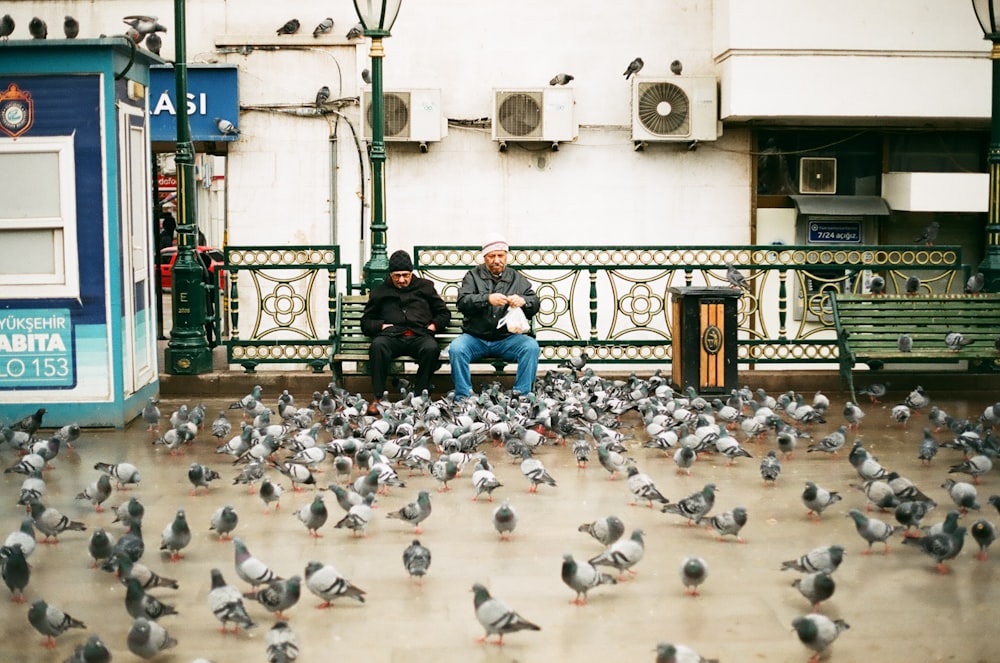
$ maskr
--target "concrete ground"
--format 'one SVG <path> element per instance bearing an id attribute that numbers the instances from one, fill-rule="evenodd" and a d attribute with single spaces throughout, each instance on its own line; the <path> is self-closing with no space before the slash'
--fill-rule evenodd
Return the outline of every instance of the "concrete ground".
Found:
<path id="1" fill-rule="evenodd" d="M 173 456 L 138 419 L 124 431 L 85 430 L 73 449 L 62 449 L 46 472 L 45 504 L 86 525 L 87 532 L 70 531 L 33 552 L 25 605 L 0 600 L 0 661 L 63 661 L 91 633 L 101 634 L 117 661 L 139 660 L 124 647 L 131 620 L 124 607 L 124 588 L 108 573 L 90 568 L 88 537 L 100 526 L 117 538 L 125 533 L 110 509 L 136 496 L 145 506 L 143 564 L 179 582 L 179 588 L 149 591 L 180 612 L 159 621 L 179 643 L 154 660 L 187 663 L 200 657 L 218 662 L 265 660 L 265 638 L 277 618 L 250 598 L 245 605 L 258 628 L 223 635 L 207 604 L 210 570 L 217 567 L 231 586 L 251 590 L 235 573 L 234 543 L 221 541 L 208 527 L 212 512 L 229 503 L 240 515 L 236 531 L 253 554 L 282 576 L 302 575 L 310 559 L 329 564 L 367 593 L 365 604 L 342 598 L 325 611 L 308 588 L 285 616 L 302 641 L 299 661 L 362 660 L 372 663 L 411 661 L 654 661 L 657 642 L 682 643 L 720 661 L 806 661 L 811 655 L 791 629 L 792 620 L 811 611 L 810 603 L 790 585 L 802 574 L 780 567 L 817 547 L 840 543 L 846 550 L 833 597 L 820 605 L 819 613 L 851 624 L 822 658 L 831 661 L 1000 661 L 1000 645 L 992 631 L 1000 618 L 997 590 L 999 549 L 982 562 L 970 537 L 946 575 L 936 571 L 935 561 L 894 534 L 887 555 L 879 543 L 870 557 L 847 512 L 865 508 L 866 498 L 846 454 L 808 453 L 803 439 L 772 487 L 764 487 L 758 468 L 761 457 L 776 446 L 773 433 L 758 442 L 742 442 L 754 458 L 738 458 L 731 467 L 716 453 L 699 458 L 689 476 L 676 474 L 674 461 L 662 451 L 644 447 L 649 437 L 634 410 L 623 417 L 626 452 L 673 504 L 713 482 L 718 488 L 712 516 L 742 505 L 749 512 L 741 544 L 654 508 L 632 505 L 627 482 L 602 468 L 595 455 L 585 469 L 578 468 L 569 445 L 542 444 L 535 453 L 558 483 L 528 494 L 529 483 L 503 447 L 481 445 L 503 486 L 474 502 L 470 467 L 444 493 L 431 475 L 398 470 L 406 484 L 380 496 L 365 538 L 332 526 L 344 513 L 326 486 L 337 479 L 328 456 L 314 486 L 297 493 L 275 469 L 268 474 L 287 490 L 269 514 L 259 496 L 232 482 L 238 470 L 229 456 L 215 454 L 216 440 L 205 430 Z M 939 504 L 923 522 L 940 522 L 954 503 L 941 485 L 947 478 L 970 479 L 947 469 L 963 459 L 959 451 L 943 448 L 928 466 L 918 461 L 918 446 L 928 419 L 926 407 L 904 426 L 891 420 L 890 408 L 907 394 L 900 382 L 883 404 L 861 403 L 867 414 L 857 435 L 885 467 L 909 478 Z M 605 549 L 577 526 L 614 514 L 625 523 L 626 535 L 641 527 L 646 550 L 628 580 L 591 590 L 587 606 L 570 604 L 574 594 L 559 578 L 564 553 L 582 562 Z M 503 647 L 474 641 L 484 633 L 473 612 L 472 583 L 481 583 L 542 630 L 508 634 Z M 433 552 L 431 568 L 420 586 L 403 569 L 402 552 L 416 536 L 413 526 L 386 516 L 414 500 L 421 489 L 430 492 L 432 511 L 418 539 Z M 143 479 L 133 490 L 113 492 L 102 514 L 76 495 L 98 477 L 94 463 L 127 461 L 139 467 Z M 42 636 L 28 625 L 27 606 L 41 598 L 87 624 L 57 637 L 54 651 L 41 647 Z M 956 419 L 976 419 L 999 393 L 985 390 L 961 395 L 930 393 L 933 402 Z M 194 535 L 177 562 L 158 550 L 161 532 L 182 507 Z M 6 472 L 0 479 L 3 536 L 17 528 L 25 512 L 16 502 L 24 476 Z M 819 519 L 809 518 L 800 498 L 807 479 L 842 495 Z M 1000 523 L 987 497 L 1000 491 L 996 468 L 983 477 L 977 491 L 982 507 L 959 518 L 967 528 L 978 518 Z M 678 569 L 689 555 L 704 557 L 710 571 L 697 596 L 686 595 Z M 293 514 L 321 494 L 331 515 L 315 539 Z M 180 406 L 204 400 L 210 420 L 234 398 L 167 394 L 159 404 L 165 416 Z M 518 524 L 509 541 L 499 539 L 491 513 L 505 499 L 518 513 Z M 186 473 L 193 461 L 218 470 L 223 477 L 194 497 Z M 811 429 L 814 442 L 843 424 L 844 397 L 833 394 L 826 422 Z M 310 399 L 311 385 L 296 383 L 291 390 L 299 406 Z M 18 462 L 13 449 L 0 446 L 0 460 L 7 468 Z M 274 408 L 279 391 L 265 387 L 263 402 Z M 241 412 L 225 410 L 237 428 Z M 940 431 L 934 435 L 942 443 L 955 437 Z M 893 513 L 870 513 L 889 523 Z"/>

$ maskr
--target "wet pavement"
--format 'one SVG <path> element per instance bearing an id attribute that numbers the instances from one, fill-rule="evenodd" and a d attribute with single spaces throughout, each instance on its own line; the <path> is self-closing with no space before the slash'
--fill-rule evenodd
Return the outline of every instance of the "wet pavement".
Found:
<path id="1" fill-rule="evenodd" d="M 331 517 L 314 539 L 293 513 L 311 502 L 317 488 L 284 492 L 278 508 L 265 515 L 262 499 L 231 480 L 238 473 L 229 457 L 215 454 L 215 440 L 205 431 L 174 457 L 137 420 L 125 431 L 85 430 L 73 449 L 62 449 L 47 472 L 44 503 L 87 525 L 87 532 L 64 532 L 55 545 L 39 545 L 29 560 L 32 568 L 24 605 L 0 600 L 0 661 L 63 661 L 91 632 L 100 634 L 118 661 L 139 659 L 124 647 L 131 620 L 124 607 L 125 590 L 111 574 L 91 568 L 86 544 L 92 531 L 101 526 L 117 538 L 125 532 L 109 509 L 102 513 L 74 496 L 97 477 L 95 462 L 131 461 L 142 471 L 142 482 L 131 491 L 114 491 L 104 506 L 117 506 L 135 495 L 144 503 L 145 565 L 179 581 L 179 589 L 149 590 L 181 613 L 158 620 L 180 644 L 155 658 L 165 662 L 265 660 L 265 636 L 276 620 L 260 603 L 245 601 L 258 628 L 224 636 L 206 604 L 212 567 L 243 592 L 251 588 L 234 573 L 234 546 L 209 531 L 210 514 L 226 503 L 235 507 L 240 519 L 235 532 L 255 555 L 282 576 L 302 575 L 310 559 L 332 565 L 367 594 L 365 604 L 342 598 L 327 609 L 304 587 L 300 601 L 284 613 L 302 641 L 299 661 L 362 660 L 371 663 L 406 661 L 654 661 L 657 642 L 683 643 L 719 661 L 806 661 L 811 655 L 791 629 L 792 620 L 812 607 L 790 584 L 800 573 L 780 566 L 819 546 L 841 544 L 846 550 L 833 597 L 820 605 L 820 613 L 851 624 L 822 658 L 831 661 L 1000 661 L 1000 644 L 991 630 L 1000 622 L 997 582 L 1000 546 L 983 562 L 974 558 L 978 547 L 970 537 L 946 575 L 938 572 L 932 559 L 893 535 L 888 554 L 863 555 L 867 545 L 857 534 L 847 509 L 865 509 L 866 499 L 846 454 L 808 453 L 803 439 L 772 487 L 764 487 L 758 468 L 760 458 L 776 445 L 773 432 L 762 441 L 743 443 L 754 458 L 737 458 L 732 467 L 718 454 L 701 456 L 688 476 L 676 474 L 673 459 L 644 445 L 648 437 L 635 411 L 624 416 L 627 453 L 673 503 L 713 482 L 718 492 L 712 515 L 743 505 L 749 513 L 741 544 L 654 508 L 633 505 L 625 478 L 611 480 L 594 455 L 585 469 L 578 469 L 569 445 L 542 445 L 535 453 L 558 483 L 528 494 L 528 482 L 502 446 L 481 445 L 502 484 L 492 504 L 483 495 L 475 502 L 470 467 L 443 494 L 432 476 L 398 470 L 407 485 L 379 498 L 366 538 L 332 526 L 343 514 L 332 492 L 322 491 Z M 947 469 L 963 459 L 959 450 L 942 449 L 928 466 L 916 457 L 928 411 L 914 415 L 905 427 L 891 420 L 890 407 L 906 394 L 893 392 L 885 405 L 861 404 L 866 414 L 858 436 L 884 467 L 907 476 L 939 505 L 923 522 L 939 523 L 954 504 L 941 485 L 947 478 L 968 479 Z M 613 514 L 645 533 L 645 553 L 631 579 L 591 590 L 585 607 L 569 603 L 575 594 L 559 578 L 564 553 L 584 561 L 604 549 L 577 526 Z M 542 630 L 507 634 L 503 647 L 474 641 L 484 633 L 473 612 L 472 583 L 481 583 Z M 415 537 L 413 526 L 385 516 L 415 499 L 419 490 L 429 490 L 433 510 L 418 538 L 434 555 L 423 585 L 410 581 L 401 554 Z M 41 647 L 42 637 L 27 624 L 27 606 L 41 598 L 88 624 L 59 636 L 54 651 Z M 178 562 L 157 550 L 162 530 L 183 507 L 194 536 Z M 982 393 L 938 400 L 932 392 L 932 402 L 957 419 L 976 419 L 999 395 Z M 23 475 L 2 474 L 3 536 L 18 527 L 24 511 L 16 503 Z M 808 517 L 800 497 L 807 479 L 842 495 L 818 520 Z M 977 486 L 982 509 L 960 517 L 964 527 L 981 517 L 997 525 L 1000 517 L 986 497 L 1000 492 L 996 467 Z M 689 554 L 706 559 L 710 573 L 696 596 L 686 595 L 678 570 Z M 193 461 L 221 472 L 206 494 L 192 496 L 186 470 Z M 506 498 L 518 513 L 518 524 L 509 541 L 499 539 L 491 513 Z M 833 395 L 827 423 L 812 428 L 814 442 L 844 423 L 842 396 Z M 336 478 L 328 456 L 317 479 L 321 489 Z M 12 448 L 0 447 L 4 468 L 17 462 Z M 208 401 L 209 420 L 229 402 Z M 166 415 L 182 403 L 176 399 L 159 404 Z M 268 473 L 288 490 L 290 481 L 273 470 Z M 870 514 L 893 523 L 893 513 Z M 939 431 L 939 442 L 955 437 Z"/>

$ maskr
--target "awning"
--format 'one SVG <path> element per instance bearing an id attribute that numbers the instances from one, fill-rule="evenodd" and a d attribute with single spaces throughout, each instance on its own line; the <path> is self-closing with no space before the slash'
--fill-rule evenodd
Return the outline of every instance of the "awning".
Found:
<path id="1" fill-rule="evenodd" d="M 820 216 L 887 216 L 891 213 L 887 203 L 882 197 L 869 195 L 849 196 L 823 195 L 790 195 L 799 215 Z"/>

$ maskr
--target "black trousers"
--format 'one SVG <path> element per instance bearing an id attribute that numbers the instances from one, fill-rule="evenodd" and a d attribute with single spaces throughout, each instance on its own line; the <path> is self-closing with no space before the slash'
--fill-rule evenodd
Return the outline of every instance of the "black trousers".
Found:
<path id="1" fill-rule="evenodd" d="M 373 394 L 376 399 L 380 399 L 385 391 L 387 378 L 393 358 L 404 356 L 413 358 L 418 366 L 414 384 L 414 392 L 419 395 L 425 389 L 429 389 L 431 377 L 440 365 L 439 356 L 439 347 L 436 339 L 429 335 L 397 336 L 376 336 L 370 345 L 369 355 Z"/>

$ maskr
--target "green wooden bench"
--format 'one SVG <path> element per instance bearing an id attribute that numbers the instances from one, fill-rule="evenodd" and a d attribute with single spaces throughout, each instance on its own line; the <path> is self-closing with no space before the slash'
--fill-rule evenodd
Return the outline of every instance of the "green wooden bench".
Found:
<path id="1" fill-rule="evenodd" d="M 365 335 L 361 328 L 361 318 L 368 299 L 367 295 L 339 295 L 337 301 L 336 331 L 330 362 L 335 381 L 341 382 L 346 371 L 345 364 L 353 364 L 355 368 L 351 374 L 370 374 L 368 360 L 371 338 Z M 462 331 L 463 317 L 454 298 L 444 297 L 452 318 L 447 328 L 435 334 L 441 351 L 440 359 L 444 364 L 448 362 L 447 347 Z M 492 366 L 495 375 L 503 374 L 507 361 L 499 358 L 484 358 L 474 363 Z M 392 372 L 396 374 L 403 372 L 403 361 L 394 363 Z"/>
<path id="2" fill-rule="evenodd" d="M 888 363 L 945 363 L 968 361 L 970 368 L 1000 369 L 1000 354 L 995 345 L 995 340 L 1000 333 L 1000 294 L 965 295 L 961 294 L 885 295 L 836 294 L 830 297 L 839 349 L 840 376 L 850 390 L 852 400 L 856 400 L 853 379 L 853 368 L 859 363 L 865 363 L 875 370 Z M 949 331 L 959 332 L 973 343 L 956 352 L 948 348 L 943 340 Z M 912 338 L 912 352 L 901 352 L 897 341 L 904 332 Z"/>

